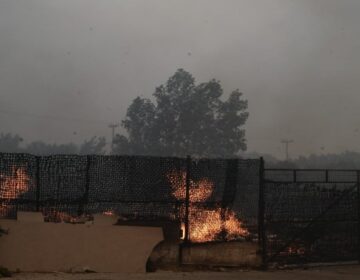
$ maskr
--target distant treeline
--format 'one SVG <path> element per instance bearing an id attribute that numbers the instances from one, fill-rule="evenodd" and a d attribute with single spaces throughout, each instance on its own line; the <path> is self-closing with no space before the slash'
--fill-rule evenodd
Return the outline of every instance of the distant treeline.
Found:
<path id="1" fill-rule="evenodd" d="M 342 153 L 336 154 L 323 154 L 317 155 L 315 154 L 307 156 L 301 156 L 297 158 L 289 160 L 290 161 L 279 160 L 274 157 L 270 155 L 263 155 L 265 162 L 265 166 L 268 168 L 289 168 L 312 169 L 316 168 L 323 169 L 360 169 L 360 153 L 351 151 L 347 151 Z M 253 153 L 250 157 L 254 157 Z M 254 156 L 259 158 L 259 155 Z"/>
<path id="2" fill-rule="evenodd" d="M 61 144 L 50 144 L 40 141 L 35 141 L 25 145 L 23 143 L 23 139 L 21 136 L 8 133 L 0 133 L 0 152 L 19 153 L 28 153 L 38 155 L 67 154 L 96 154 L 100 155 L 106 153 L 106 142 L 105 137 L 97 137 L 95 136 L 85 141 L 79 145 L 73 143 Z M 325 154 L 319 155 L 301 156 L 295 159 L 288 161 L 279 160 L 271 155 L 254 153 L 241 153 L 240 158 L 255 158 L 264 157 L 266 168 L 306 168 L 343 169 L 360 169 L 360 153 L 356 152 L 347 151 L 339 154 Z M 132 155 L 131 151 L 122 151 L 121 154 L 125 154 Z M 157 156 L 169 156 L 165 154 L 160 154 Z M 117 154 L 116 149 L 113 154 Z"/>
<path id="3" fill-rule="evenodd" d="M 23 145 L 23 138 L 18 135 L 13 135 L 9 133 L 0 133 L 0 152 L 15 153 L 28 153 L 36 155 L 68 154 L 105 154 L 106 141 L 104 137 L 93 137 L 89 140 L 85 140 L 81 145 L 77 145 L 73 143 L 61 144 L 50 144 L 40 141 L 35 141 L 25 145 Z"/>

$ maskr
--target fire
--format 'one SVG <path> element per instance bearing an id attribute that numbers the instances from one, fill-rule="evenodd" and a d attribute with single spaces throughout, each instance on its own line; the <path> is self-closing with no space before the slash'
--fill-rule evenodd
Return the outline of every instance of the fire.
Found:
<path id="1" fill-rule="evenodd" d="M 213 183 L 206 178 L 195 182 L 192 180 L 190 180 L 189 197 L 190 197 L 189 201 L 192 203 L 197 202 L 202 202 L 208 199 L 212 194 L 214 187 Z M 179 200 L 186 200 L 186 172 L 171 172 L 167 177 L 172 187 L 172 195 Z"/>
<path id="2" fill-rule="evenodd" d="M 190 214 L 189 217 L 190 240 L 194 242 L 206 242 L 215 240 L 222 236 L 226 238 L 226 240 L 232 240 L 249 235 L 248 230 L 243 226 L 242 222 L 238 219 L 233 211 L 229 209 L 223 209 L 220 207 L 210 210 L 195 204 L 198 202 L 205 202 L 212 195 L 214 188 L 213 182 L 206 178 L 203 178 L 197 181 L 190 180 L 189 200 L 190 204 L 189 209 Z M 186 192 L 186 172 L 170 172 L 167 177 L 172 187 L 172 194 L 176 199 L 185 200 Z"/>
<path id="3" fill-rule="evenodd" d="M 63 222 L 68 223 L 76 223 L 77 221 L 77 219 L 66 213 L 55 210 L 50 210 L 44 214 L 44 220 L 47 222 L 52 222 L 59 223 Z"/>
<path id="4" fill-rule="evenodd" d="M 29 190 L 30 177 L 29 177 L 24 168 L 17 168 L 13 167 L 10 175 L 6 175 L 0 174 L 0 199 L 5 200 L 12 200 L 17 199 L 21 195 Z M 11 211 L 12 207 L 8 205 L 1 201 L 0 208 L 0 212 L 2 216 L 6 216 Z"/>
<path id="5" fill-rule="evenodd" d="M 285 254 L 290 255 L 304 255 L 306 253 L 306 249 L 304 247 L 297 245 L 293 244 L 289 246 L 288 246 L 286 250 Z"/>
<path id="6" fill-rule="evenodd" d="M 106 216 L 114 216 L 115 214 L 113 210 L 106 210 L 108 211 L 104 211 L 102 214 Z"/>
<path id="7" fill-rule="evenodd" d="M 28 191 L 30 179 L 26 172 L 23 168 L 18 168 L 17 170 L 14 166 L 12 169 L 12 173 L 10 176 L 4 175 L 0 175 L 0 179 L 4 182 L 1 182 L 0 189 L 0 198 L 5 200 L 7 199 L 9 200 L 18 198 L 20 195 Z"/>
<path id="8" fill-rule="evenodd" d="M 185 224 L 183 223 L 181 223 L 180 228 L 180 239 L 183 240 L 185 239 Z"/>
<path id="9" fill-rule="evenodd" d="M 233 211 L 228 209 L 224 210 L 220 208 L 214 210 L 210 210 L 204 209 L 200 207 L 193 207 L 190 211 L 190 240 L 197 242 L 205 242 L 215 240 L 222 236 L 227 240 L 233 240 L 238 238 L 247 236 L 249 233 L 247 229 L 243 225 L 241 221 L 237 219 Z"/>
<path id="10" fill-rule="evenodd" d="M 60 223 L 69 223 L 74 224 L 85 223 L 89 221 L 93 220 L 93 217 L 89 215 L 83 215 L 77 216 L 71 215 L 65 212 L 60 211 L 55 208 L 51 208 L 49 209 L 45 209 L 43 213 L 45 222 Z"/>
<path id="11" fill-rule="evenodd" d="M 235 214 L 232 210 L 228 210 L 225 214 L 225 229 L 227 232 L 227 239 L 230 240 L 236 239 L 239 235 L 240 236 L 244 237 L 249 235 L 249 231 L 245 228 L 242 222 L 238 219 L 237 218 Z"/>

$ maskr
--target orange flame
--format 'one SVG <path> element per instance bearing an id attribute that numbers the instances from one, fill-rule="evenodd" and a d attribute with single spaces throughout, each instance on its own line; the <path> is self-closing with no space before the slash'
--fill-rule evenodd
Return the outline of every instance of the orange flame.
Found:
<path id="1" fill-rule="evenodd" d="M 197 202 L 204 202 L 212 195 L 214 188 L 214 184 L 208 178 L 204 178 L 197 181 L 190 180 L 189 200 L 190 204 L 189 210 L 190 214 L 189 216 L 190 240 L 194 242 L 206 242 L 216 240 L 221 234 L 228 240 L 236 239 L 240 237 L 244 237 L 249 235 L 248 230 L 243 225 L 241 221 L 237 219 L 235 213 L 231 210 L 218 207 L 217 209 L 209 210 L 193 204 Z M 172 194 L 176 199 L 185 200 L 186 186 L 186 172 L 180 172 L 172 171 L 167 176 L 172 188 Z"/>
<path id="2" fill-rule="evenodd" d="M 56 209 L 51 208 L 46 210 L 43 213 L 45 222 L 62 223 L 70 223 L 72 224 L 85 223 L 92 220 L 92 217 L 88 215 L 73 216 L 65 212 L 59 211 Z"/>
<path id="3" fill-rule="evenodd" d="M 17 169 L 13 167 L 12 169 L 12 173 L 10 176 L 4 175 L 0 175 L 0 177 L 3 181 L 0 186 L 0 198 L 3 199 L 9 199 L 9 200 L 18 198 L 21 194 L 25 193 L 29 188 L 29 183 L 30 179 L 26 172 L 23 168 L 19 168 Z"/>
<path id="4" fill-rule="evenodd" d="M 214 186 L 212 182 L 206 178 L 196 181 L 190 180 L 189 200 L 191 203 L 198 202 L 202 202 L 206 200 L 211 196 L 213 192 Z M 174 197 L 180 200 L 185 200 L 186 196 L 186 172 L 180 172 L 173 171 L 168 174 L 167 177 L 171 185 L 173 191 L 172 194 Z"/>
<path id="5" fill-rule="evenodd" d="M 184 240 L 185 238 L 185 224 L 183 223 L 181 223 L 180 228 L 180 239 Z"/>
<path id="6" fill-rule="evenodd" d="M 115 214 L 113 210 L 106 210 L 108 211 L 104 211 L 102 214 L 106 216 L 114 216 Z"/>
<path id="7" fill-rule="evenodd" d="M 0 174 L 0 199 L 7 200 L 12 200 L 17 199 L 21 195 L 29 190 L 29 186 L 30 178 L 26 172 L 24 168 L 17 168 L 13 167 L 12 170 L 11 175 L 6 175 Z M 0 207 L 0 213 L 5 216 L 11 211 L 12 207 L 1 202 Z"/>

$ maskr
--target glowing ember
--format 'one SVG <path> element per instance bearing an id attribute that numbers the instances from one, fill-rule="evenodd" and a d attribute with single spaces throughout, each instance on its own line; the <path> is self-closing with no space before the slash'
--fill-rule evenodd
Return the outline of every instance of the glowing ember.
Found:
<path id="1" fill-rule="evenodd" d="M 102 214 L 106 216 L 114 216 L 115 214 L 113 210 L 106 210 L 108 211 L 104 211 Z"/>
<path id="2" fill-rule="evenodd" d="M 294 245 L 290 245 L 287 249 L 285 253 L 287 255 L 304 255 L 306 251 L 306 249 L 305 248 L 298 245 L 297 247 L 294 243 Z"/>
<path id="3" fill-rule="evenodd" d="M 0 198 L 3 199 L 9 199 L 9 200 L 18 198 L 20 195 L 28 191 L 29 187 L 29 183 L 30 179 L 26 172 L 23 168 L 14 168 L 12 169 L 12 173 L 10 176 L 4 175 L 0 175 L 1 182 L 0 187 Z"/>
<path id="4" fill-rule="evenodd" d="M 30 178 L 27 174 L 24 168 L 17 168 L 13 167 L 10 175 L 6 175 L 0 174 L 0 199 L 5 200 L 13 200 L 18 198 L 19 196 L 28 191 L 29 187 Z M 10 212 L 13 206 L 6 205 L 3 201 L 0 205 L 0 213 L 5 216 Z"/>
<path id="5" fill-rule="evenodd" d="M 221 209 L 211 210 L 207 210 L 197 207 L 193 208 L 192 206 L 190 213 L 190 219 L 189 223 L 190 223 L 189 229 L 190 235 L 190 240 L 197 242 L 203 242 L 210 241 L 216 239 L 217 235 L 221 233 L 223 224 L 221 218 Z"/>
<path id="6" fill-rule="evenodd" d="M 231 210 L 227 210 L 225 214 L 225 218 L 224 225 L 227 235 L 226 235 L 228 240 L 232 240 L 237 238 L 240 236 L 244 237 L 249 235 L 249 231 L 245 228 L 240 220 L 236 218 L 236 217 L 235 213 Z"/>
<path id="7" fill-rule="evenodd" d="M 234 212 L 228 209 L 224 211 L 220 208 L 213 210 L 209 210 L 198 207 L 192 207 L 190 213 L 190 240 L 197 242 L 205 242 L 214 240 L 218 238 L 222 235 L 228 240 L 232 240 L 247 236 L 249 233 L 247 229 L 243 227 L 242 222 L 237 219 Z"/>
<path id="8" fill-rule="evenodd" d="M 218 207 L 217 209 L 209 210 L 195 204 L 198 202 L 204 202 L 212 195 L 214 188 L 214 184 L 208 178 L 204 178 L 197 181 L 190 180 L 189 200 L 190 204 L 189 210 L 190 214 L 189 216 L 190 240 L 194 242 L 206 242 L 215 240 L 222 236 L 229 240 L 237 239 L 249 235 L 248 230 L 243 225 L 241 221 L 237 219 L 235 213 L 231 210 Z M 186 186 L 186 172 L 172 172 L 167 176 L 172 188 L 172 195 L 179 200 L 185 200 Z"/>
<path id="9" fill-rule="evenodd" d="M 209 198 L 213 191 L 214 187 L 213 183 L 209 180 L 205 178 L 195 182 L 192 180 L 190 180 L 190 189 L 189 193 L 190 199 L 188 200 L 192 203 L 197 202 L 202 202 Z M 172 172 L 166 176 L 171 184 L 173 192 L 173 196 L 180 200 L 185 200 L 186 196 L 186 172 Z"/>
<path id="10" fill-rule="evenodd" d="M 44 215 L 44 220 L 45 222 L 62 223 L 69 223 L 73 224 L 84 223 L 92 220 L 92 217 L 88 215 L 74 216 L 71 215 L 67 213 L 59 211 L 55 209 L 48 209 L 43 213 Z"/>
<path id="11" fill-rule="evenodd" d="M 183 223 L 182 222 L 180 228 L 181 226 L 181 233 L 180 231 L 181 235 L 180 233 L 180 239 L 184 240 L 185 238 L 185 224 Z"/>

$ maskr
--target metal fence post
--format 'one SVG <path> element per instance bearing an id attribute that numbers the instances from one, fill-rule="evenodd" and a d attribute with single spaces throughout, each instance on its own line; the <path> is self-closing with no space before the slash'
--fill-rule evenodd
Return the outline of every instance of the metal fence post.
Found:
<path id="1" fill-rule="evenodd" d="M 262 265 L 263 269 L 267 269 L 267 246 L 266 242 L 267 240 L 265 226 L 265 177 L 264 179 L 265 173 L 264 160 L 261 156 L 260 160 L 259 181 L 259 198 L 258 219 L 258 238 L 260 250 L 261 251 Z"/>
<path id="2" fill-rule="evenodd" d="M 86 204 L 87 206 L 88 202 L 89 190 L 90 177 L 89 179 L 90 161 L 90 157 L 88 154 L 86 157 L 86 164 L 85 183 L 85 189 L 84 194 L 81 200 L 80 200 L 78 212 L 78 216 L 80 216 L 84 214 L 84 209 Z"/>
<path id="3" fill-rule="evenodd" d="M 222 225 L 221 238 L 223 241 L 227 241 L 226 234 L 225 226 L 226 216 L 227 209 L 230 209 L 233 205 L 236 195 L 238 187 L 238 160 L 237 158 L 235 159 L 227 159 L 226 161 L 225 182 L 221 203 L 221 221 Z"/>
<path id="4" fill-rule="evenodd" d="M 357 170 L 357 205 L 358 223 L 358 261 L 360 265 L 360 170 Z"/>
<path id="5" fill-rule="evenodd" d="M 191 157 L 189 156 L 187 156 L 186 161 L 186 184 L 185 203 L 185 234 L 184 239 L 186 243 L 189 242 L 190 238 L 189 227 L 189 218 L 190 212 L 189 214 L 190 195 L 190 186 L 191 166 Z"/>
<path id="6" fill-rule="evenodd" d="M 36 212 L 39 212 L 40 210 L 40 161 L 41 157 L 39 156 L 37 156 L 36 159 Z"/>

